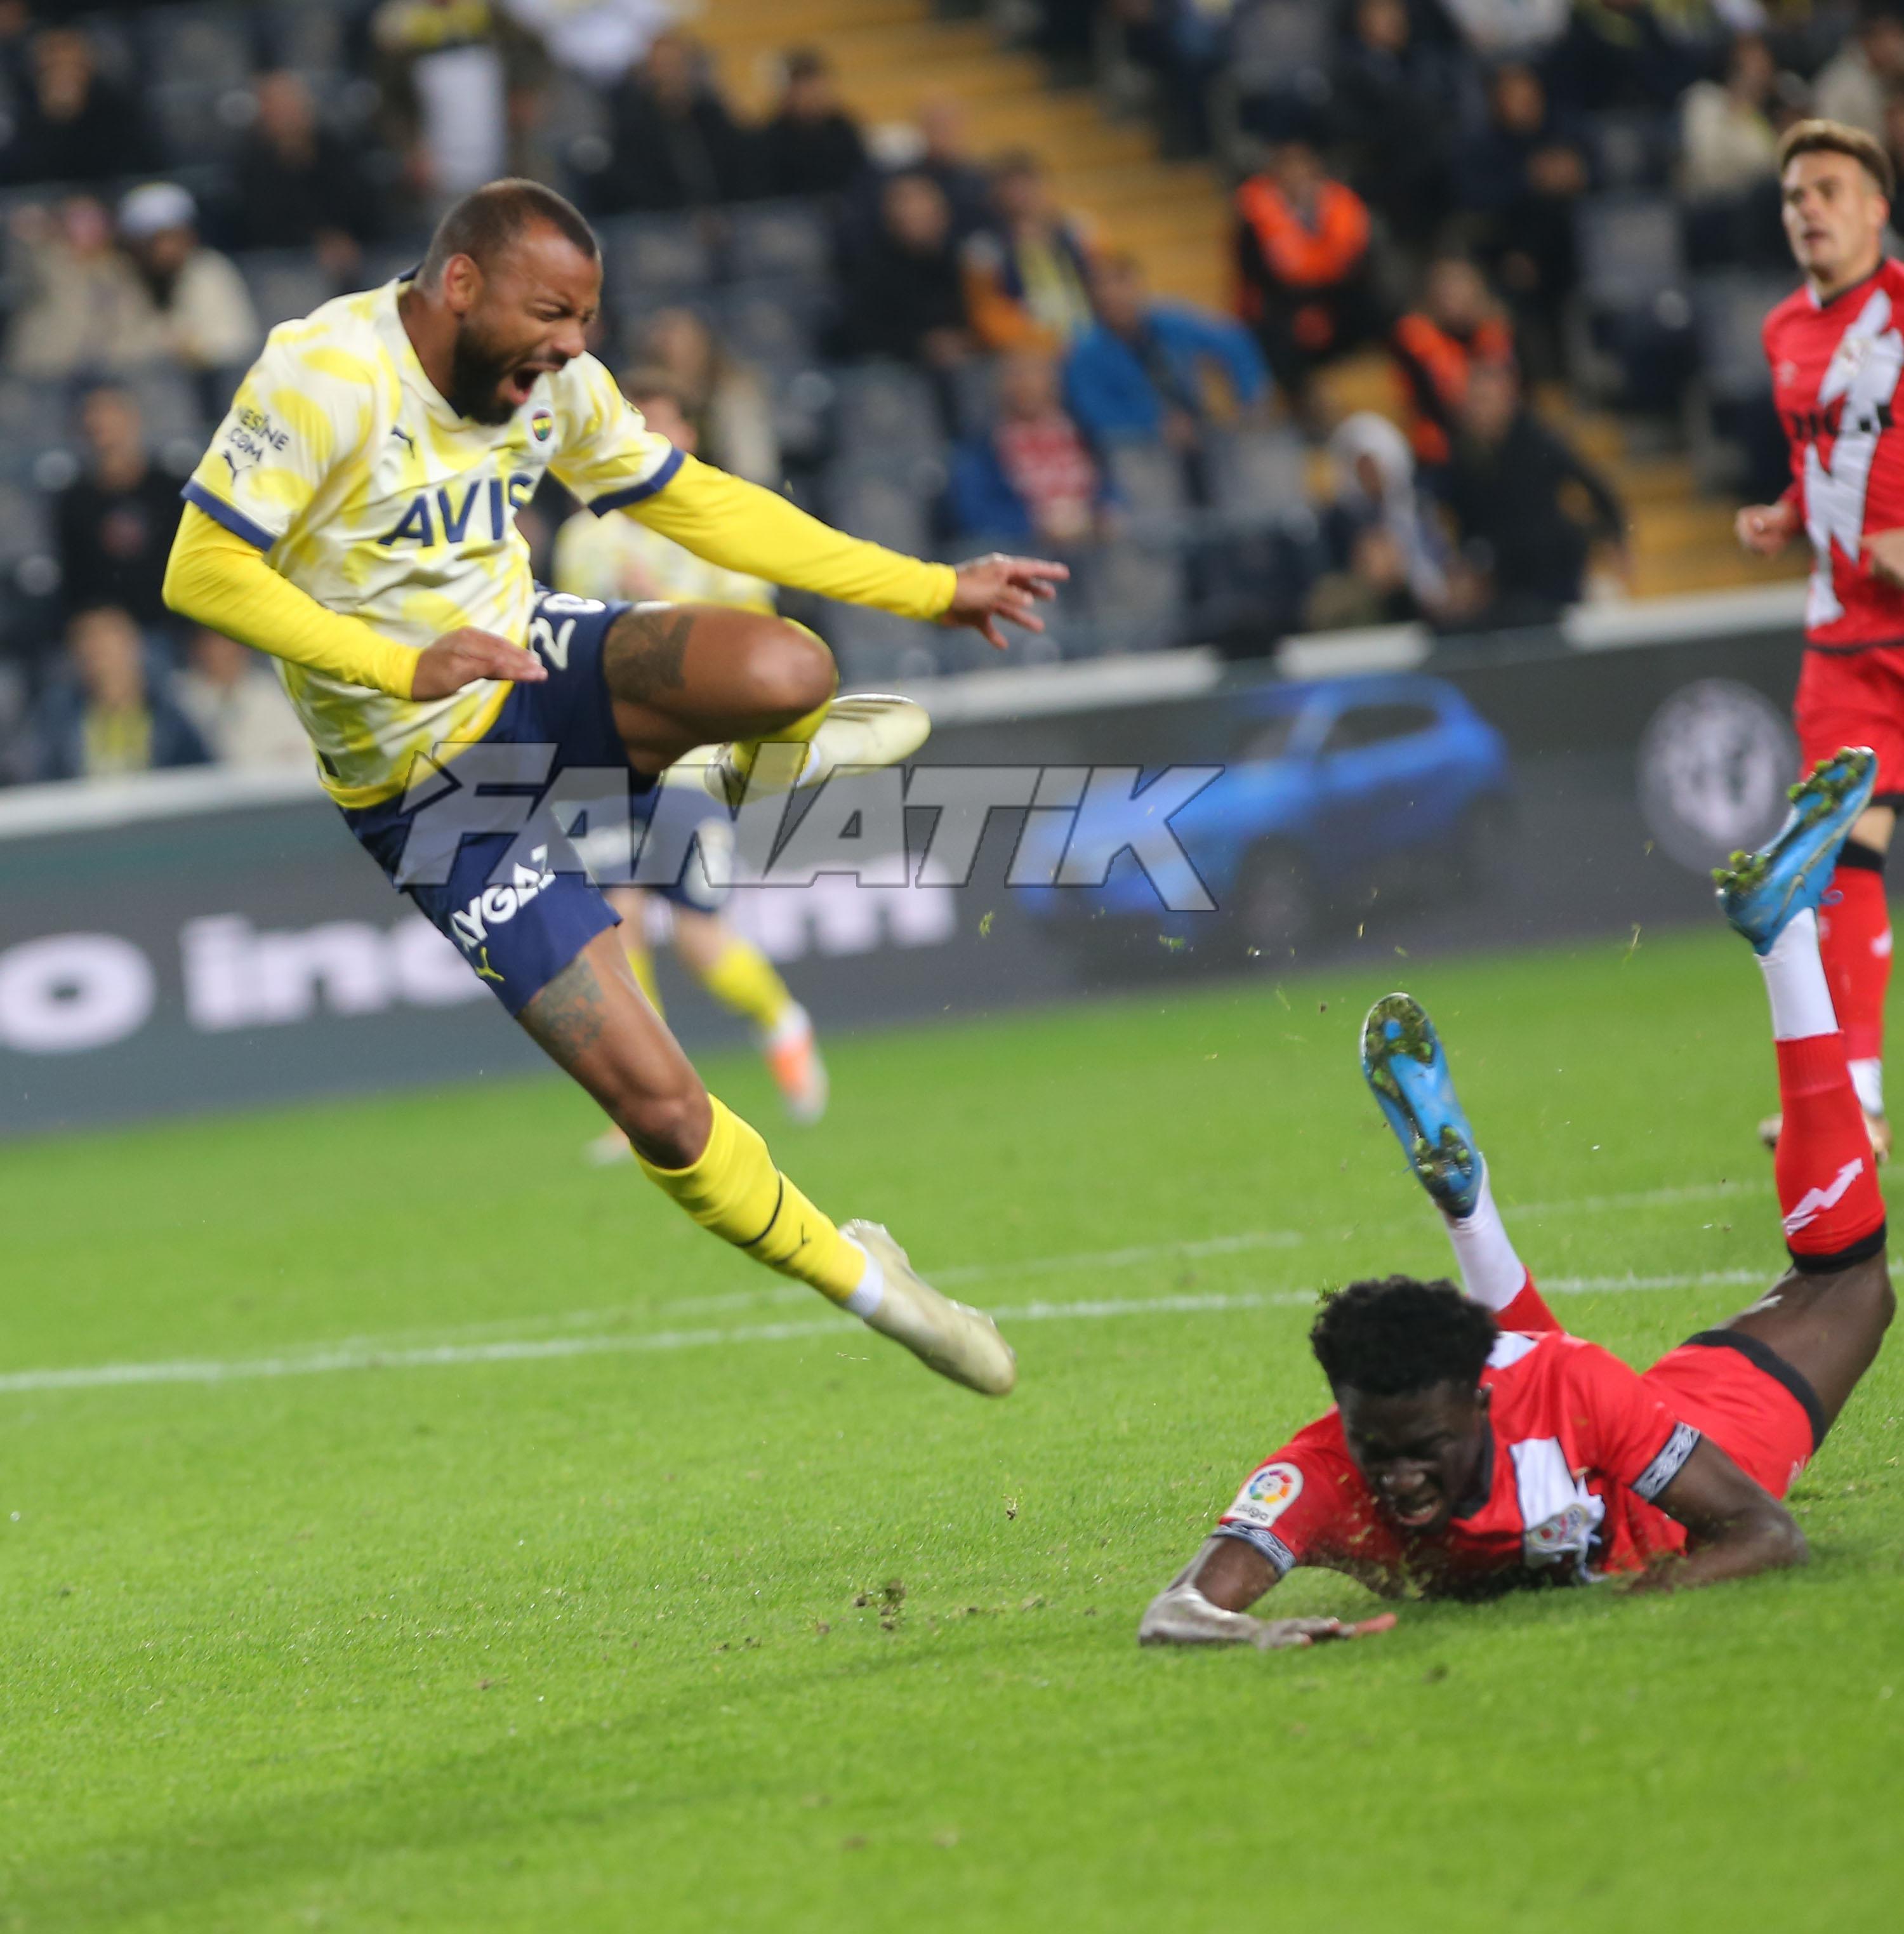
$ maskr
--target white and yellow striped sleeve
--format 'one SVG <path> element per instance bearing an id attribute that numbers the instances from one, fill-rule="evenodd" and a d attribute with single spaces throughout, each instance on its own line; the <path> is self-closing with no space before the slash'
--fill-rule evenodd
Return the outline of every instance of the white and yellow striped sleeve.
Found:
<path id="1" fill-rule="evenodd" d="M 186 499 L 235 535 L 267 553 L 282 539 L 337 467 L 354 459 L 362 448 L 372 411 L 377 375 L 366 360 L 326 342 L 309 323 L 288 323 L 273 330 L 264 351 L 241 383 L 230 408 L 183 493 Z"/>
<path id="2" fill-rule="evenodd" d="M 598 515 L 631 508 L 664 489 L 681 468 L 683 453 L 646 423 L 640 412 L 625 399 L 608 370 L 593 357 L 583 356 L 568 366 L 559 380 L 565 393 L 562 445 L 550 464 L 556 477 L 585 507 Z"/>

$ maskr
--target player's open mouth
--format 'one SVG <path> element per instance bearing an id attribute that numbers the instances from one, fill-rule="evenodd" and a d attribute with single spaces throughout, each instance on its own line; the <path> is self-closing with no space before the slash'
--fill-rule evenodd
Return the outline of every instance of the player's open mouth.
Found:
<path id="1" fill-rule="evenodd" d="M 1440 1514 L 1442 1505 L 1439 1497 L 1431 1493 L 1405 1504 L 1392 1498 L 1384 1500 L 1385 1508 L 1397 1524 L 1408 1529 L 1418 1529 L 1433 1522 Z"/>
<path id="2" fill-rule="evenodd" d="M 562 366 L 551 361 L 520 365 L 506 378 L 504 386 L 507 393 L 518 406 L 528 401 L 537 383 L 544 375 L 555 373 Z"/>

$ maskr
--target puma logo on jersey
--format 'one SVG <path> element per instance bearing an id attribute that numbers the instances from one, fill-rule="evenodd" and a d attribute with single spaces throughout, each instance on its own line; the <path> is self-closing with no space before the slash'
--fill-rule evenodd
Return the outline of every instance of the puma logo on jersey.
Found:
<path id="1" fill-rule="evenodd" d="M 1821 1214 L 1837 1205 L 1864 1167 L 1864 1158 L 1858 1155 L 1846 1163 L 1829 1185 L 1809 1189 L 1783 1220 L 1783 1230 L 1788 1237 L 1806 1228 Z"/>

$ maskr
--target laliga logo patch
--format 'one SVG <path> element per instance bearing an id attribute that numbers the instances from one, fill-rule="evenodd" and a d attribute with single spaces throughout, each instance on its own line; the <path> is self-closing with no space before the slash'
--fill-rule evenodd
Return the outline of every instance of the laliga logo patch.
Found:
<path id="1" fill-rule="evenodd" d="M 538 444 L 547 444 L 553 433 L 553 411 L 546 407 L 538 407 L 532 415 L 529 425 L 531 435 L 534 441 Z"/>
<path id="2" fill-rule="evenodd" d="M 1303 1485 L 1301 1472 L 1291 1463 L 1279 1462 L 1265 1466 L 1249 1478 L 1228 1516 L 1258 1529 L 1268 1529 L 1300 1496 Z"/>

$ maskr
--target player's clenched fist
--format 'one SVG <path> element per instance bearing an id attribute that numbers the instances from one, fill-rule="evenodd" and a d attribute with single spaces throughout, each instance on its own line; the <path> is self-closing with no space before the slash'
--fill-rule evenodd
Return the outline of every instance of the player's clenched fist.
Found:
<path id="1" fill-rule="evenodd" d="M 493 679 L 530 683 L 547 679 L 547 669 L 535 654 L 496 634 L 467 626 L 443 635 L 419 654 L 410 695 L 418 700 L 446 697 L 478 680 Z"/>
<path id="2" fill-rule="evenodd" d="M 1797 504 L 1784 499 L 1773 505 L 1745 507 L 1740 511 L 1735 521 L 1735 532 L 1742 547 L 1759 556 L 1776 555 L 1798 532 L 1802 518 Z"/>

